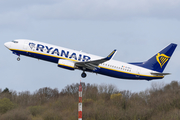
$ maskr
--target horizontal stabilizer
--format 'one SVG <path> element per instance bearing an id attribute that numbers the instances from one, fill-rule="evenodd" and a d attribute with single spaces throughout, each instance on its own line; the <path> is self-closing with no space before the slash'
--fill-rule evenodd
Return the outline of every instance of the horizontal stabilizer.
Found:
<path id="1" fill-rule="evenodd" d="M 153 75 L 162 76 L 166 75 L 170 75 L 172 73 L 150 73 Z"/>

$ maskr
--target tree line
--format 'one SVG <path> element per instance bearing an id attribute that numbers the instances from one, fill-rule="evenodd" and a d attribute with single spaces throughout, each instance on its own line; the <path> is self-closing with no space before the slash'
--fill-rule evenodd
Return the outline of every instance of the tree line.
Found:
<path id="1" fill-rule="evenodd" d="M 82 86 L 83 90 L 83 120 L 158 120 L 175 120 L 180 119 L 180 83 L 177 81 L 173 81 L 169 84 L 165 85 L 162 83 L 155 83 L 151 85 L 151 88 L 141 92 L 132 92 L 127 90 L 121 91 L 114 85 L 109 85 L 101 84 L 103 85 L 91 84 L 87 84 Z M 68 85 L 60 91 L 56 88 L 54 89 L 47 87 L 41 88 L 33 93 L 31 93 L 28 91 L 18 92 L 11 90 L 7 88 L 3 90 L 0 88 L 0 119 L 3 120 L 74 120 L 78 118 L 78 94 L 79 84 L 78 83 L 74 84 Z"/>

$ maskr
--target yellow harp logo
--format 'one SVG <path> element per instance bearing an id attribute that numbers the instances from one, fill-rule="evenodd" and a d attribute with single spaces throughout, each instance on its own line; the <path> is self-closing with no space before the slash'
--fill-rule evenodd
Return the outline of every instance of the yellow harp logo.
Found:
<path id="1" fill-rule="evenodd" d="M 161 69 L 163 65 L 167 62 L 170 57 L 164 54 L 162 54 L 158 53 L 156 57 L 157 60 L 161 67 Z"/>

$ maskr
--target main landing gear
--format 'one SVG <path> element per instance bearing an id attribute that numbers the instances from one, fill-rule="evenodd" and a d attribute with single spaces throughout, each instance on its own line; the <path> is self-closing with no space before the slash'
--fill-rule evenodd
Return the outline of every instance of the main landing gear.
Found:
<path id="1" fill-rule="evenodd" d="M 83 73 L 81 75 L 82 78 L 84 78 L 88 75 L 83 71 Z"/>

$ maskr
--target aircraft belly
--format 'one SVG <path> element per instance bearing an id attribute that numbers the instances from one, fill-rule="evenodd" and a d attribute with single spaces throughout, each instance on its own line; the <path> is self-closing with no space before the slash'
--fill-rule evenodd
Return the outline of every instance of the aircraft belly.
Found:
<path id="1" fill-rule="evenodd" d="M 108 76 L 117 78 L 126 79 L 137 79 L 135 80 L 140 79 L 138 80 L 144 79 L 148 80 L 155 79 L 161 79 L 163 78 L 157 77 L 153 77 L 138 75 L 137 77 L 137 74 L 127 73 L 126 73 L 122 71 L 123 72 L 112 70 L 107 69 L 103 68 L 100 68 L 97 72 L 97 73 Z"/>

